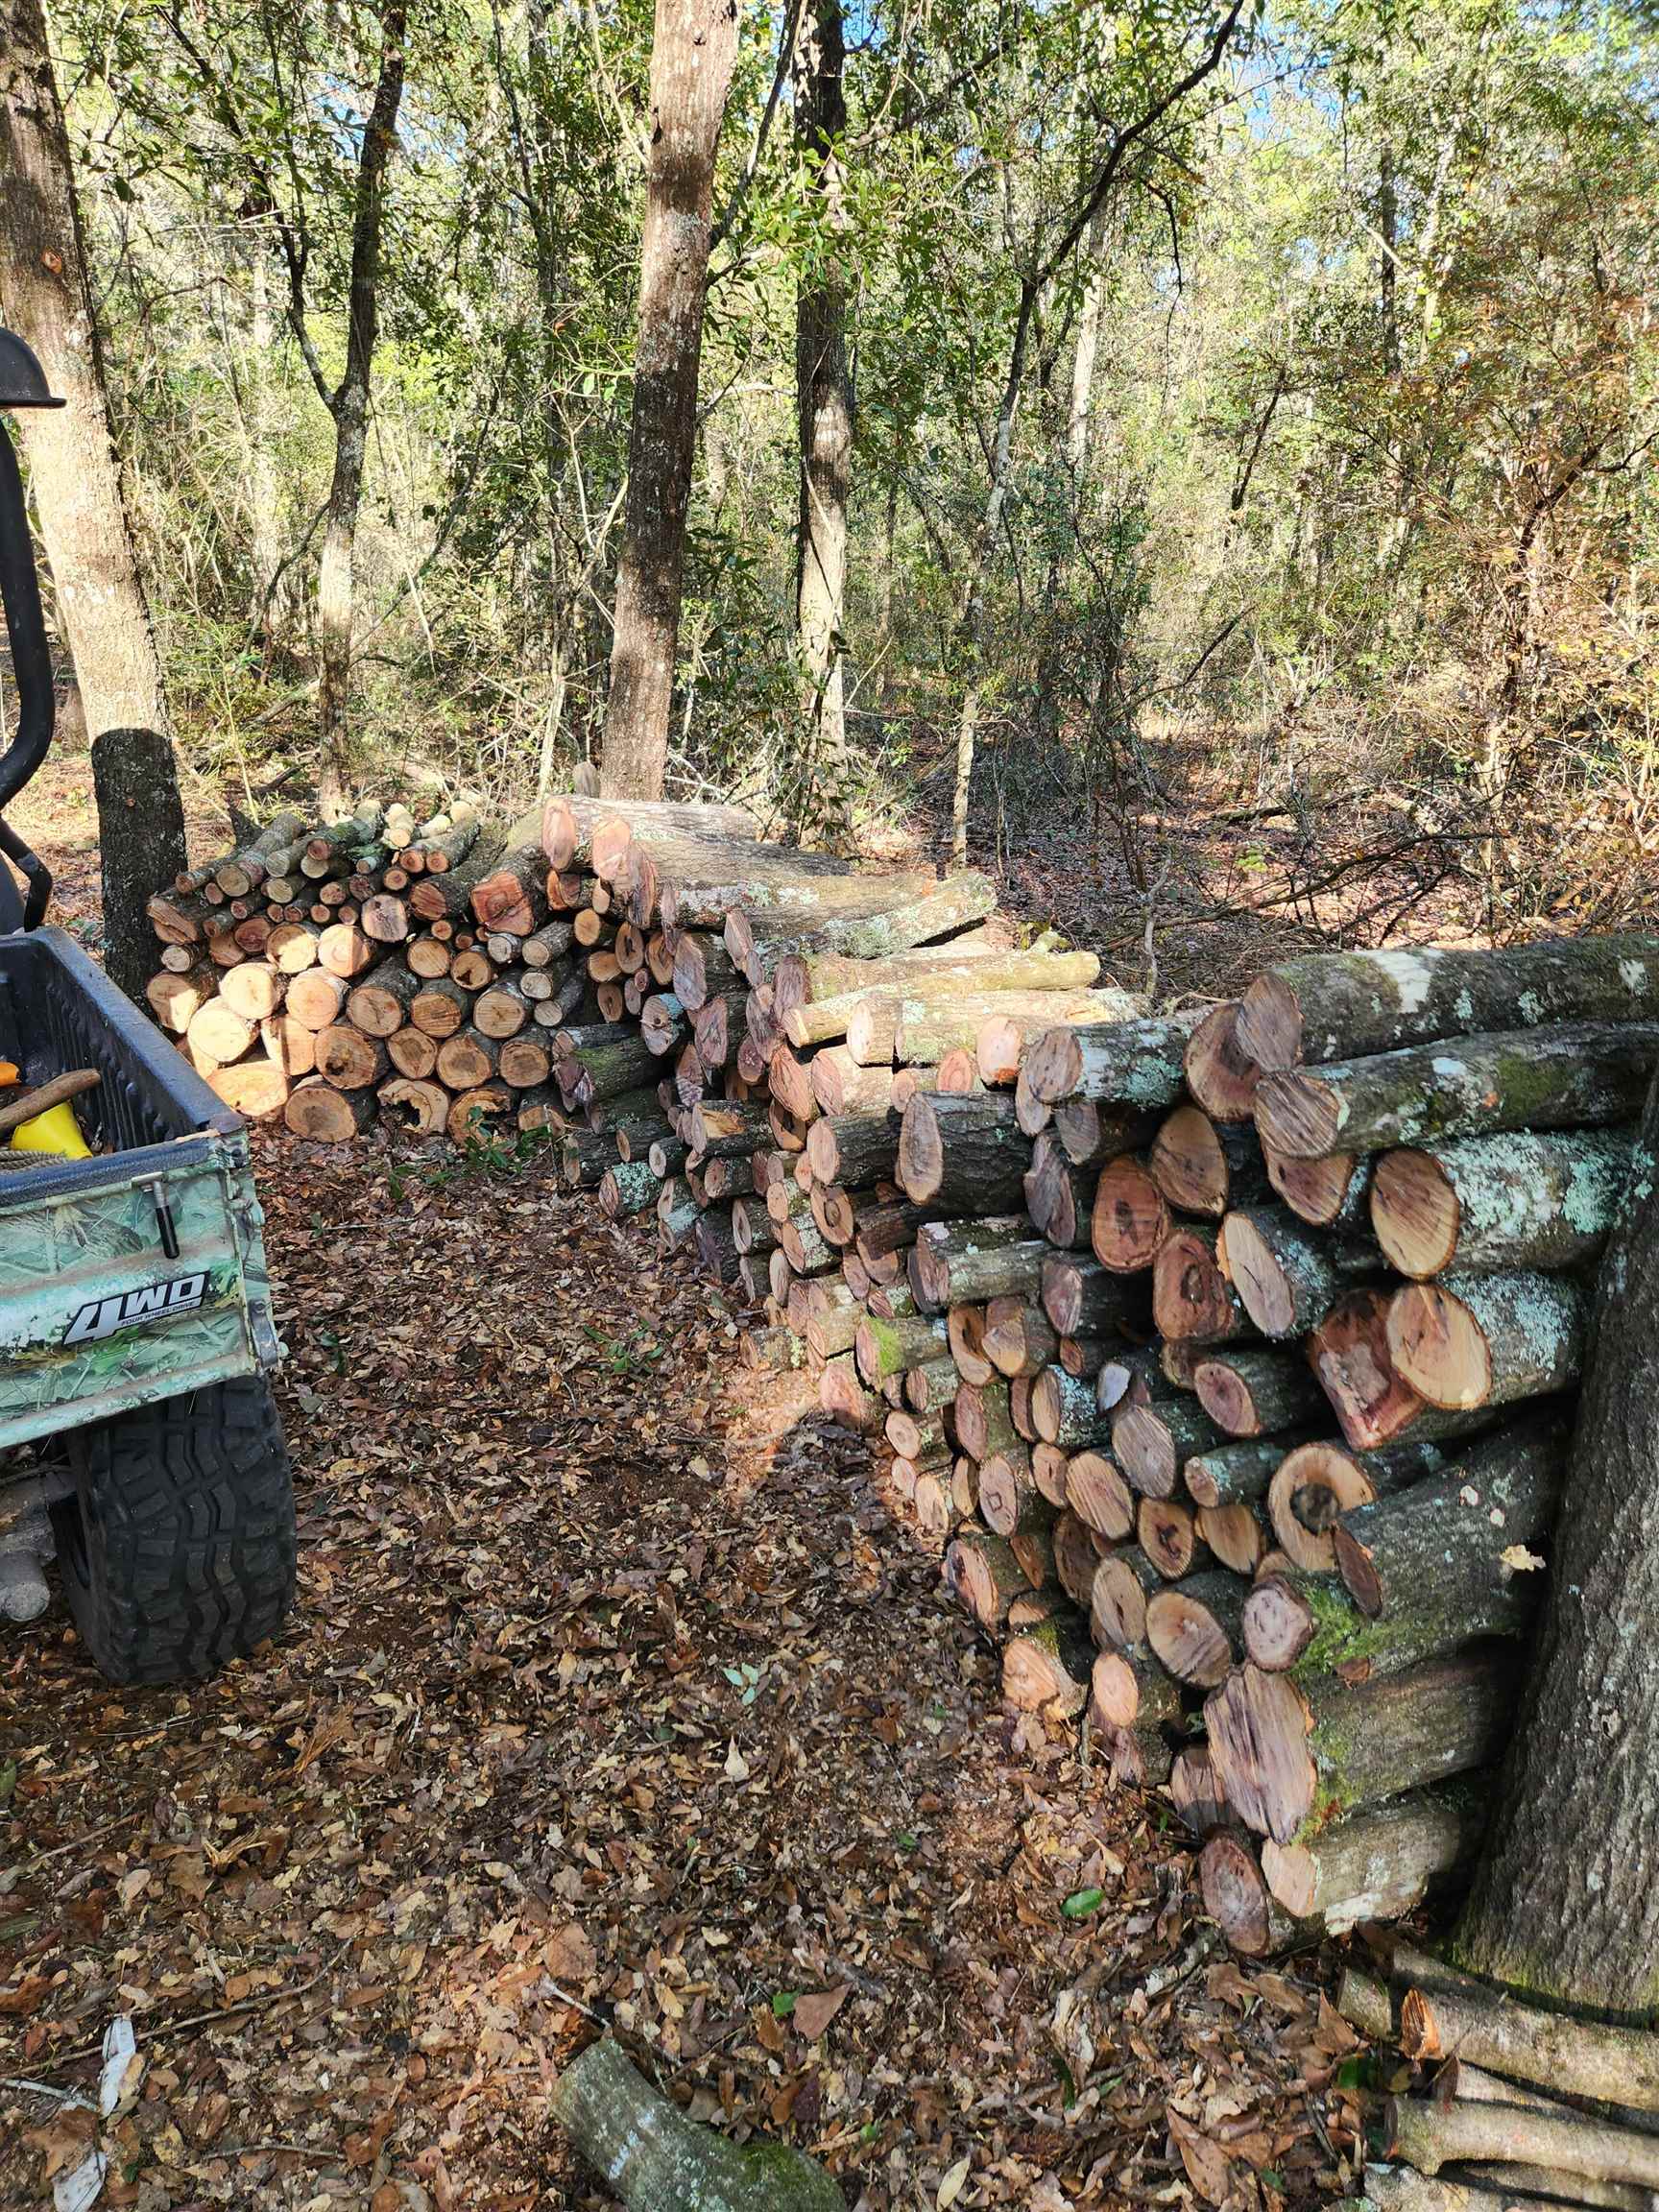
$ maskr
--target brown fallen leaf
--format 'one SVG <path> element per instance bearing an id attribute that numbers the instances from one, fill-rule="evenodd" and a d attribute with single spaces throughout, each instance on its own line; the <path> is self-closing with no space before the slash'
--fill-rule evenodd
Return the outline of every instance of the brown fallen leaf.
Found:
<path id="1" fill-rule="evenodd" d="M 1167 2126 L 1190 2182 L 1207 2202 L 1218 2206 L 1225 2200 L 1232 2187 L 1232 2172 L 1230 2162 L 1221 2149 L 1171 2109 L 1166 2114 Z"/>
<path id="2" fill-rule="evenodd" d="M 807 2040 L 815 2040 L 825 2032 L 851 1993 L 850 1984 L 841 1984 L 830 1990 L 805 1993 L 797 1997 L 791 2017 L 795 2029 Z"/>

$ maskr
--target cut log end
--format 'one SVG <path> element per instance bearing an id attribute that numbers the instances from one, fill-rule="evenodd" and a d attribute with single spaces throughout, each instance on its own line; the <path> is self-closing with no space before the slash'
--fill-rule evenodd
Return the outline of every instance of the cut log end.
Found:
<path id="1" fill-rule="evenodd" d="M 1403 1149 L 1383 1155 L 1374 1172 L 1370 1198 L 1371 1225 L 1386 1259 L 1402 1273 L 1412 1278 L 1430 1278 L 1451 1265 L 1457 1245 L 1460 1207 L 1453 1180 L 1442 1166 L 1428 1152 Z"/>

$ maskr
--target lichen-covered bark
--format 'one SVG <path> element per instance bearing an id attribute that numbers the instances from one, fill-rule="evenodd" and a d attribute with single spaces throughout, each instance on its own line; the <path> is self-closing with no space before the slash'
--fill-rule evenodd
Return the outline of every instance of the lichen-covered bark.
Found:
<path id="1" fill-rule="evenodd" d="M 1519 1268 L 1556 1269 L 1579 1266 L 1600 1252 L 1629 1174 L 1632 1135 L 1623 1130 L 1578 1130 L 1551 1134 L 1518 1131 L 1453 1141 L 1435 1147 L 1386 1154 L 1377 1163 L 1370 1199 L 1372 1224 L 1389 1262 L 1412 1277 L 1429 1277 L 1454 1265 L 1462 1270 Z"/>
<path id="2" fill-rule="evenodd" d="M 1462 1776 L 1448 1784 L 1408 1793 L 1393 1803 L 1344 1821 L 1302 1847 L 1283 1847 L 1268 1839 L 1262 1852 L 1262 1870 L 1270 1890 L 1286 1911 L 1299 1917 L 1322 1916 L 1328 1935 L 1341 1935 L 1361 1922 L 1396 1919 L 1414 1907 L 1436 1881 L 1461 1864 L 1477 1846 L 1489 1798 L 1481 1780 Z"/>
<path id="3" fill-rule="evenodd" d="M 1559 1527 L 1542 1647 L 1505 1773 L 1495 1829 L 1459 1931 L 1458 1953 L 1468 1966 L 1530 1993 L 1651 2024 L 1659 2018 L 1659 1091 L 1647 1101 L 1626 1193 L 1602 1266 L 1567 1486 L 1572 1503 Z"/>
<path id="4" fill-rule="evenodd" d="M 1580 1370 L 1588 1309 L 1584 1294 L 1570 1278 L 1519 1270 L 1494 1275 L 1450 1275 L 1429 1284 L 1413 1284 L 1397 1292 L 1388 1309 L 1387 1331 L 1388 1354 L 1401 1378 L 1432 1406 L 1453 1409 L 1499 1406 L 1570 1387 Z"/>
<path id="5" fill-rule="evenodd" d="M 1654 1019 L 1659 1013 L 1659 939 L 1631 935 L 1468 951 L 1429 948 L 1331 954 L 1286 962 L 1261 974 L 1244 994 L 1238 1024 L 1239 1044 L 1263 1070 L 1282 1070 L 1490 1029 L 1569 1021 Z"/>
<path id="6" fill-rule="evenodd" d="M 1292 1158 L 1318 1158 L 1336 1151 L 1358 1153 L 1497 1131 L 1610 1125 L 1630 1119 L 1639 1110 L 1659 1054 L 1659 1022 L 1579 1023 L 1532 1031 L 1510 1030 L 1464 1037 L 1265 1077 L 1256 1093 L 1256 1122 L 1264 1145 Z"/>
<path id="7" fill-rule="evenodd" d="M 1168 1018 L 1118 1022 L 1061 1031 L 1038 1040 L 1027 1052 L 1026 1074 L 1035 1097 L 1048 1106 L 1075 1096 L 1154 1112 L 1166 1111 L 1180 1100 L 1184 1084 L 1183 1057 L 1189 1038 L 1203 1017 L 1203 1008 Z"/>

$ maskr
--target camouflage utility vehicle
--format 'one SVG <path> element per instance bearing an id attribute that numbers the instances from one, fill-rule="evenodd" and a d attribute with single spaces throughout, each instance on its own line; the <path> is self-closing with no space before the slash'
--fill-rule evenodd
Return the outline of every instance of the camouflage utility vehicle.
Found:
<path id="1" fill-rule="evenodd" d="M 0 1153 L 0 1613 L 29 1620 L 50 1600 L 42 1565 L 55 1550 L 74 1622 L 94 1660 L 117 1682 L 161 1682 L 204 1674 L 276 1631 L 293 1600 L 295 1521 L 288 1457 L 266 1374 L 278 1356 L 245 1126 L 64 933 L 40 926 L 51 879 L 18 836 L 1 822 L 0 1058 L 15 1064 L 29 1088 L 79 1069 L 101 1078 L 75 1102 L 91 1158 Z M 14 796 L 43 759 L 53 729 L 52 676 L 16 459 L 0 423 L 0 589 L 17 693 L 14 741 L 0 761 L 0 807 Z M 52 405 L 35 357 L 0 330 L 0 407 Z"/>

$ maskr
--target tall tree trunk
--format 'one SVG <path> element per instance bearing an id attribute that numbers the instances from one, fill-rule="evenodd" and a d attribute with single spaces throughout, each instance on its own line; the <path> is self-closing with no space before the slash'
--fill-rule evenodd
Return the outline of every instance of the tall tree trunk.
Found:
<path id="1" fill-rule="evenodd" d="M 124 500 L 112 441 L 100 343 L 91 302 L 68 140 L 52 67 L 42 0 L 0 0 L 0 314 L 35 350 L 54 392 L 67 402 L 60 411 L 29 411 L 18 422 L 56 593 L 57 612 L 73 659 L 86 727 L 91 733 L 117 727 L 166 728 L 161 673 Z"/>
<path id="2" fill-rule="evenodd" d="M 359 155 L 349 294 L 349 325 L 345 373 L 331 400 L 336 431 L 335 455 L 317 587 L 320 657 L 319 722 L 323 759 L 321 789 L 325 803 L 340 800 L 346 785 L 349 750 L 347 723 L 354 607 L 354 551 L 362 491 L 373 360 L 377 337 L 378 299 L 386 177 L 394 152 L 405 73 L 406 0 L 388 0 L 382 17 L 382 52 L 379 75 Z"/>
<path id="3" fill-rule="evenodd" d="M 681 605 L 685 531 L 696 438 L 696 409 L 715 155 L 735 57 L 737 27 L 734 0 L 657 0 L 650 81 L 651 123 L 642 237 L 638 328 L 630 434 L 628 496 L 616 588 L 611 678 L 602 767 L 606 796 L 656 799 L 661 795 Z"/>
<path id="4" fill-rule="evenodd" d="M 1602 1262 L 1573 1456 L 1552 1551 L 1546 1624 L 1521 1724 L 1515 1733 L 1490 1837 L 1459 1930 L 1458 1955 L 1470 1968 L 1555 2003 L 1659 2027 L 1659 1887 L 1652 1863 L 1659 1838 L 1659 1209 L 1653 1197 L 1659 1141 L 1658 1082 L 1647 1102 L 1625 1199 Z"/>
<path id="5" fill-rule="evenodd" d="M 797 620 L 800 647 L 809 681 L 810 753 L 823 820 L 844 829 L 850 808 L 846 744 L 842 634 L 847 543 L 847 510 L 853 442 L 853 402 L 846 336 L 847 283 L 840 256 L 845 215 L 840 145 L 846 127 L 844 31 L 840 0 L 805 0 L 794 60 L 796 127 L 820 203 L 822 229 L 810 276 L 803 278 L 798 298 L 796 359 L 800 456 L 800 490 L 797 559 Z"/>

